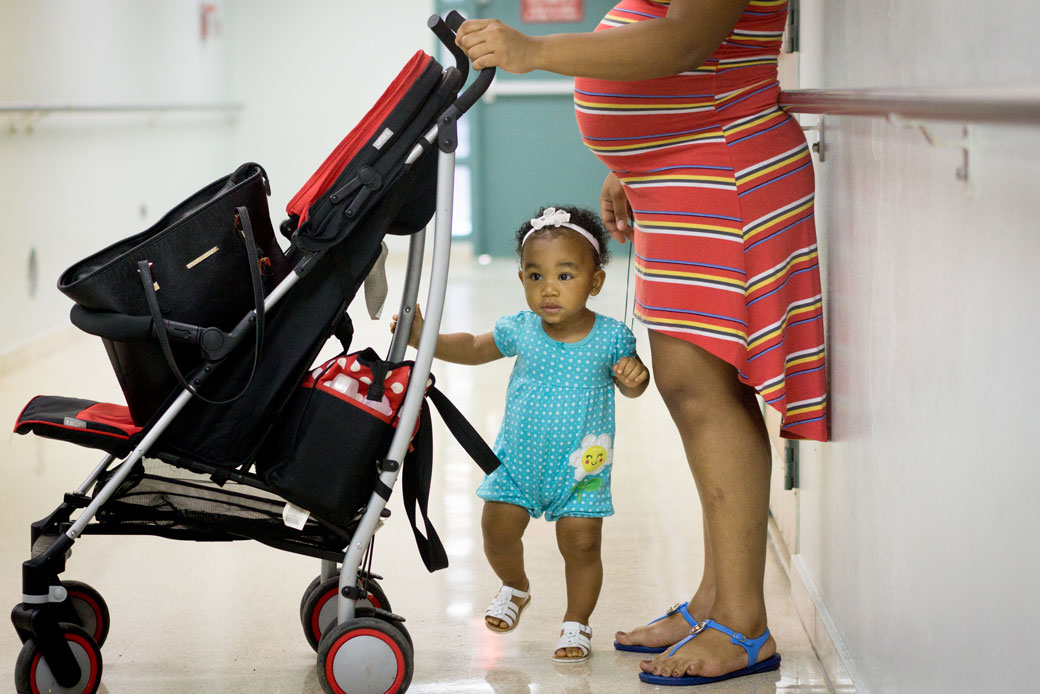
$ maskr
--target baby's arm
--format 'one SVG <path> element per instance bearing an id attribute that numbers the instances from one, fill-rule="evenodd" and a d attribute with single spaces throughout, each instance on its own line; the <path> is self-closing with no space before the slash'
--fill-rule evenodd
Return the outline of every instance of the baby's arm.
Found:
<path id="1" fill-rule="evenodd" d="M 476 335 L 464 333 L 439 334 L 434 357 L 449 362 L 470 365 L 484 364 L 503 357 L 493 338 L 493 332 Z M 411 330 L 409 334 L 409 345 L 417 348 L 424 324 L 424 320 L 418 305 L 416 305 Z M 395 330 L 398 317 L 396 314 L 391 323 L 391 333 Z"/>
<path id="2" fill-rule="evenodd" d="M 649 385 L 649 371 L 637 356 L 627 356 L 622 358 L 613 367 L 614 381 L 621 393 L 627 397 L 634 398 L 642 394 Z"/>

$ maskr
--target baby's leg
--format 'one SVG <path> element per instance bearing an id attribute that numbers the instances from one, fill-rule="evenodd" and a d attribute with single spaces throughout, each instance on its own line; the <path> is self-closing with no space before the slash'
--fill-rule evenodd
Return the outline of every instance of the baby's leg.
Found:
<path id="1" fill-rule="evenodd" d="M 559 549 L 564 559 L 567 588 L 567 607 L 563 621 L 574 621 L 587 625 L 598 600 L 603 578 L 601 555 L 601 544 L 602 518 L 572 517 L 562 517 L 556 523 L 556 532 Z M 582 655 L 577 648 L 557 650 L 556 657 L 576 657 Z"/>
<path id="2" fill-rule="evenodd" d="M 525 592 L 529 589 L 529 582 L 525 572 L 522 537 L 530 519 L 528 511 L 522 507 L 506 503 L 487 501 L 484 505 L 482 517 L 482 528 L 485 554 L 492 569 L 504 585 Z M 490 626 L 504 628 L 509 625 L 488 616 L 487 620 Z M 518 597 L 513 599 L 518 605 L 522 602 Z"/>

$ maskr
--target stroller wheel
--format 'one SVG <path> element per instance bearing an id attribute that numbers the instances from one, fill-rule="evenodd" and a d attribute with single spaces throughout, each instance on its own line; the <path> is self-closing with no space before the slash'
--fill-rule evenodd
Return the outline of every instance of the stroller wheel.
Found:
<path id="1" fill-rule="evenodd" d="M 326 694 L 393 694 L 406 691 L 410 683 L 413 669 L 413 650 L 400 631 L 382 620 L 370 618 L 357 618 L 331 628 L 321 639 L 317 657 L 319 679 Z"/>
<path id="2" fill-rule="evenodd" d="M 34 640 L 30 639 L 24 643 L 15 664 L 15 682 L 17 694 L 35 694 L 42 692 L 57 694 L 94 694 L 99 691 L 102 668 L 102 660 L 100 648 L 87 632 L 77 625 L 69 623 L 59 623 L 60 634 L 67 642 L 80 669 L 80 679 L 72 686 L 66 687 L 59 684 L 46 660 Z"/>
<path id="3" fill-rule="evenodd" d="M 337 604 L 336 599 L 339 589 L 339 577 L 335 576 L 323 581 L 318 576 L 308 587 L 301 602 L 300 616 L 305 635 L 312 648 L 317 650 L 322 634 L 337 621 Z M 390 611 L 390 603 L 376 579 L 370 578 L 364 580 L 367 596 L 356 603 L 358 607 L 373 607 Z"/>
<path id="4" fill-rule="evenodd" d="M 63 581 L 62 584 L 67 591 L 70 604 L 75 613 L 75 623 L 82 627 L 93 639 L 99 648 L 103 645 L 108 635 L 110 624 L 110 617 L 107 605 L 100 593 L 88 584 L 77 581 Z"/>

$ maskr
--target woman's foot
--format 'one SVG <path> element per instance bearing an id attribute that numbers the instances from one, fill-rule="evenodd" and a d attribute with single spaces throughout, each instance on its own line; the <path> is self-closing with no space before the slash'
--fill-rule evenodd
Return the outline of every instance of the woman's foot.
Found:
<path id="1" fill-rule="evenodd" d="M 643 672 L 668 677 L 696 676 L 707 677 L 718 677 L 748 667 L 748 652 L 742 647 L 731 642 L 730 636 L 713 629 L 704 629 L 670 656 L 671 648 L 648 661 L 642 661 L 640 667 Z M 756 662 L 760 662 L 773 656 L 777 652 L 776 642 L 770 635 L 758 652 Z M 760 635 L 766 631 L 763 626 L 757 631 Z"/>
<path id="2" fill-rule="evenodd" d="M 531 597 L 528 592 L 503 585 L 485 612 L 485 621 L 487 628 L 495 632 L 504 633 L 511 631 L 516 627 L 523 609 L 529 604 Z"/>
<path id="3" fill-rule="evenodd" d="M 682 614 L 678 611 L 679 605 L 669 608 L 670 615 L 634 629 L 628 632 L 621 631 L 615 632 L 615 641 L 619 644 L 626 646 L 639 646 L 651 648 L 663 648 L 676 644 L 690 633 L 691 626 Z M 689 613 L 696 621 L 703 621 L 708 611 L 697 609 L 692 603 L 686 606 Z"/>

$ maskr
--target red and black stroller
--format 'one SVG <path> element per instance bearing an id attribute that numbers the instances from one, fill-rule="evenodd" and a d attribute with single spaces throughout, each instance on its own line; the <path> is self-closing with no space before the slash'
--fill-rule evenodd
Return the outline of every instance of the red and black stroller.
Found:
<path id="1" fill-rule="evenodd" d="M 456 66 L 445 68 L 418 51 L 359 125 L 343 140 L 291 202 L 281 230 L 291 241 L 284 253 L 275 238 L 267 204 L 270 188 L 263 168 L 251 163 L 202 189 L 149 229 L 79 262 L 62 275 L 58 287 L 76 302 L 70 318 L 80 329 L 102 338 L 127 401 L 125 406 L 57 396 L 37 396 L 22 411 L 14 429 L 106 451 L 106 458 L 49 516 L 32 524 L 32 557 L 23 563 L 23 594 L 11 617 L 23 644 L 15 672 L 16 691 L 89 694 L 99 689 L 109 616 L 103 597 L 86 583 L 61 579 L 70 547 L 84 534 L 152 535 L 194 541 L 256 540 L 276 548 L 321 559 L 321 572 L 304 592 L 300 615 L 307 641 L 316 649 L 319 678 L 326 692 L 401 692 L 410 684 L 414 662 L 410 637 L 371 570 L 372 536 L 387 515 L 386 502 L 401 474 L 404 505 L 428 570 L 446 567 L 447 557 L 426 515 L 432 457 L 428 400 L 437 406 L 447 425 L 486 472 L 498 464 L 493 454 L 432 383 L 430 372 L 444 300 L 450 246 L 456 122 L 489 87 L 494 71 L 485 69 L 464 92 L 468 63 L 453 41 L 463 17 L 453 12 L 445 19 L 431 16 L 429 26 L 455 57 Z M 385 234 L 412 236 L 400 315 L 411 315 L 422 274 L 425 228 L 436 212 L 426 320 L 414 363 L 403 361 L 411 321 L 402 320 L 384 359 L 371 348 L 350 353 L 352 325 L 346 308 L 380 259 Z M 334 336 L 343 346 L 343 354 L 315 367 L 319 351 Z"/>

